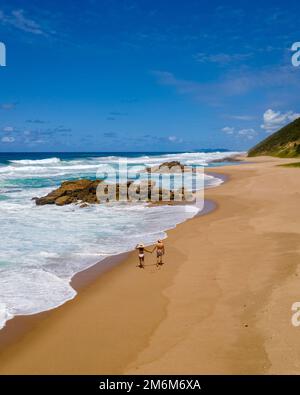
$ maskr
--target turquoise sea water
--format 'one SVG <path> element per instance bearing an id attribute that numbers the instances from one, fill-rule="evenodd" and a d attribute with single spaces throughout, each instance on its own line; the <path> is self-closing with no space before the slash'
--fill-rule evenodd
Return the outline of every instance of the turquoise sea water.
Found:
<path id="1" fill-rule="evenodd" d="M 73 275 L 111 255 L 131 250 L 138 242 L 151 243 L 159 238 L 165 237 L 165 231 L 199 212 L 196 206 L 164 206 L 150 207 L 145 204 L 123 204 L 97 205 L 82 209 L 74 205 L 61 207 L 53 206 L 36 206 L 32 198 L 44 195 L 59 185 L 62 181 L 81 178 L 95 179 L 99 173 L 104 172 L 109 166 L 117 164 L 120 158 L 127 159 L 129 166 L 154 166 L 166 161 L 179 160 L 182 164 L 201 166 L 217 166 L 221 164 L 212 162 L 224 158 L 236 153 L 221 151 L 207 150 L 202 152 L 174 153 L 68 153 L 0 154 L 0 222 L 1 226 L 0 255 L 0 328 L 9 319 L 16 315 L 32 314 L 53 308 L 74 297 L 76 293 L 70 285 L 70 281 Z M 223 181 L 207 174 L 203 180 L 206 187 L 218 185 Z"/>

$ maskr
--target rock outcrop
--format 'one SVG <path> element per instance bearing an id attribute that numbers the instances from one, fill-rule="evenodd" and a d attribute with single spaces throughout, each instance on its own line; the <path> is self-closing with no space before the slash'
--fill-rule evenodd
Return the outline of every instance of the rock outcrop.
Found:
<path id="1" fill-rule="evenodd" d="M 168 162 L 165 162 L 160 165 L 159 164 L 159 169 L 160 169 L 164 167 L 168 167 L 170 169 L 173 167 L 179 167 L 183 170 L 184 169 L 184 165 L 182 164 L 178 161 L 172 161 Z"/>
<path id="2" fill-rule="evenodd" d="M 161 202 L 166 204 L 170 204 L 176 202 L 190 200 L 191 194 L 183 188 L 179 190 L 166 190 L 160 187 L 157 187 L 155 181 L 142 181 L 138 184 L 128 180 L 127 184 L 122 184 L 110 185 L 102 180 L 98 180 L 78 179 L 80 180 L 68 181 L 63 182 L 60 187 L 51 192 L 46 196 L 38 198 L 34 198 L 36 205 L 43 205 L 54 204 L 58 206 L 62 206 L 74 203 L 79 204 L 82 208 L 86 207 L 90 204 L 92 204 L 124 200 L 129 202 L 140 200 L 152 202 Z M 164 163 L 158 167 L 153 168 L 155 173 L 161 168 L 166 167 L 170 169 L 175 167 L 183 169 L 183 165 L 176 161 Z"/>
<path id="3" fill-rule="evenodd" d="M 60 206 L 78 202 L 87 203 L 97 203 L 97 199 L 96 192 L 97 187 L 102 180 L 93 180 L 82 179 L 78 180 L 72 181 L 67 181 L 63 182 L 59 188 L 51 192 L 47 195 L 43 197 L 39 198 L 35 198 L 36 204 L 39 205 L 55 204 Z"/>
<path id="4" fill-rule="evenodd" d="M 192 168 L 185 166 L 178 161 L 171 161 L 169 162 L 165 162 L 158 166 L 148 167 L 146 170 L 146 172 L 150 173 L 174 173 L 183 172 L 183 171 L 187 172 L 192 170 Z"/>
<path id="5" fill-rule="evenodd" d="M 80 180 L 76 181 L 72 181 L 72 185 L 65 181 L 59 188 L 40 198 L 33 198 L 37 205 L 48 205 L 54 204 L 58 206 L 64 206 L 72 203 L 79 204 L 81 208 L 87 207 L 89 204 L 106 203 L 104 202 L 120 201 L 121 185 L 117 184 L 110 192 L 107 184 L 103 183 L 103 191 L 104 193 L 102 199 L 98 200 L 97 193 L 97 187 L 101 181 L 97 180 L 92 182 L 88 180 Z M 146 183 L 146 186 L 141 184 L 134 184 L 131 182 L 121 190 L 125 191 L 125 200 L 129 202 L 140 200 L 156 203 L 161 202 L 167 204 L 172 204 L 176 202 L 182 202 L 191 199 L 191 193 L 186 191 L 182 188 L 179 190 L 168 190 L 154 186 L 156 184 L 152 182 Z"/>

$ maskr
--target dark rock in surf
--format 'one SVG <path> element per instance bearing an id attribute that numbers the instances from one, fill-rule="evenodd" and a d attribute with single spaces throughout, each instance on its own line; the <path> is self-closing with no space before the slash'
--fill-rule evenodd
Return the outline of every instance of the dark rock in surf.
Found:
<path id="1" fill-rule="evenodd" d="M 96 192 L 97 187 L 102 180 L 93 180 L 81 179 L 79 180 L 71 181 L 67 181 L 63 182 L 59 188 L 51 192 L 47 195 L 43 197 L 39 198 L 35 198 L 36 204 L 39 205 L 55 204 L 60 206 L 77 202 L 97 203 L 97 199 Z"/>
<path id="2" fill-rule="evenodd" d="M 60 187 L 51 192 L 46 196 L 38 198 L 34 198 L 36 205 L 43 205 L 54 204 L 58 206 L 62 206 L 72 204 L 80 204 L 81 208 L 86 207 L 91 204 L 94 204 L 117 201 L 124 201 L 124 197 L 126 202 L 135 201 L 144 201 L 148 198 L 147 202 L 160 202 L 164 204 L 176 203 L 178 201 L 177 197 L 180 196 L 180 201 L 186 201 L 186 196 L 184 190 L 166 190 L 160 187 L 156 187 L 156 183 L 150 180 L 142 181 L 141 184 L 133 184 L 133 181 L 129 181 L 125 184 L 108 185 L 101 180 L 95 180 L 79 179 L 81 180 L 67 181 L 62 183 Z M 98 189 L 100 183 L 100 194 Z"/>

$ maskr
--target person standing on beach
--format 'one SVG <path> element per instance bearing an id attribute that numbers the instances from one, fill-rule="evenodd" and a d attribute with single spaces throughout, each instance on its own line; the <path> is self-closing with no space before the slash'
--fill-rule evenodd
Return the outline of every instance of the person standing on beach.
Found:
<path id="1" fill-rule="evenodd" d="M 151 253 L 152 253 L 152 252 L 146 249 L 143 243 L 141 243 L 137 245 L 136 248 L 138 250 L 139 254 L 139 263 L 138 267 L 143 268 L 144 268 L 144 263 L 145 251 Z"/>
<path id="2" fill-rule="evenodd" d="M 163 243 L 162 240 L 158 240 L 152 252 L 156 250 L 157 258 L 157 266 L 162 265 L 163 265 L 162 258 L 165 253 L 165 248 Z"/>

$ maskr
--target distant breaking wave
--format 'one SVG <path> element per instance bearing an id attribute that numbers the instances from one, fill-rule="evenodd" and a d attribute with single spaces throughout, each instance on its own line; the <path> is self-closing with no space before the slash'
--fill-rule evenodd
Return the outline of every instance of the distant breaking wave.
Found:
<path id="1" fill-rule="evenodd" d="M 61 162 L 62 161 L 58 158 L 54 157 L 55 158 L 51 158 L 39 160 L 11 160 L 8 162 L 21 165 L 42 165 L 53 164 L 57 164 Z"/>

